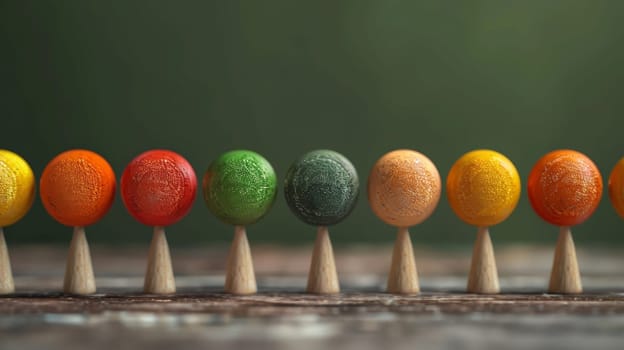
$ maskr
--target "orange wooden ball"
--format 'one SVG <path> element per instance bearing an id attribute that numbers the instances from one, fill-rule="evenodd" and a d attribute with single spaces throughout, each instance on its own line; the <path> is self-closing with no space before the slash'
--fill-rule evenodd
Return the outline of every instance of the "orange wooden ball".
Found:
<path id="1" fill-rule="evenodd" d="M 601 200 L 603 185 L 601 175 L 597 167 L 590 158 L 579 152 L 571 150 L 557 150 L 547 154 L 540 159 L 533 168 L 528 178 L 528 193 L 531 204 L 536 213 L 549 223 L 560 226 L 573 226 L 583 222 L 592 215 Z"/>
<path id="2" fill-rule="evenodd" d="M 384 155 L 376 162 L 371 171 L 368 181 L 368 199 L 374 213 L 382 220 L 391 225 L 399 227 L 408 227 L 421 223 L 431 215 L 439 202 L 441 190 L 441 180 L 438 170 L 431 160 L 421 153 L 411 150 L 395 150 Z"/>
<path id="3" fill-rule="evenodd" d="M 624 219 L 624 157 L 617 162 L 610 175 L 608 185 L 609 196 L 613 206 L 618 214 Z"/>
<path id="4" fill-rule="evenodd" d="M 93 224 L 102 218 L 109 210 L 114 200 L 116 184 L 115 174 L 107 161 L 99 155 L 91 151 L 85 150 L 71 150 L 62 153 L 55 157 L 45 168 L 40 179 L 40 196 L 46 211 L 57 221 L 68 226 L 85 226 Z"/>

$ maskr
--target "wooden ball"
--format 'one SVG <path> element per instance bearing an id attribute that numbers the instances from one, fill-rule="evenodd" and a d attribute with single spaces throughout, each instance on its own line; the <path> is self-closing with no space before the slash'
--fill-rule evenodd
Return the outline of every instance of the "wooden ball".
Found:
<path id="1" fill-rule="evenodd" d="M 18 155 L 8 150 L 0 150 L 0 227 L 5 227 L 13 224 L 21 219 L 29 210 L 33 204 L 35 193 L 35 179 L 32 170 L 26 161 Z"/>
<path id="2" fill-rule="evenodd" d="M 439 201 L 441 190 L 441 181 L 439 173 L 433 162 L 423 154 L 412 150 L 395 150 L 384 155 L 376 162 L 371 171 L 368 182 L 368 199 L 374 213 L 382 220 L 391 225 L 399 227 L 409 227 L 420 223 L 427 219 L 434 211 Z"/>
<path id="3" fill-rule="evenodd" d="M 203 190 L 205 203 L 211 212 L 223 222 L 233 225 L 249 225 L 259 220 L 268 213 L 275 200 L 277 192 L 277 182 L 276 175 L 271 165 L 266 159 L 256 152 L 244 150 L 234 150 L 223 154 L 210 165 L 203 178 Z"/>
<path id="4" fill-rule="evenodd" d="M 505 220 L 514 210 L 519 200 L 521 189 L 520 178 L 514 164 L 505 156 L 497 152 L 489 150 L 477 150 L 466 153 L 456 161 L 449 172 L 447 179 L 447 196 L 450 205 L 458 217 L 468 224 L 481 227 L 487 227 L 495 225 Z"/>
<path id="5" fill-rule="evenodd" d="M 300 219 L 309 225 L 324 226 L 336 224 L 348 216 L 355 206 L 359 192 L 359 179 L 355 168 L 347 158 L 337 152 L 329 150 L 315 150 L 304 155 L 292 164 L 287 173 L 284 186 L 284 192 L 287 203 L 292 212 Z"/>
<path id="6" fill-rule="evenodd" d="M 115 174 L 109 163 L 101 156 L 91 151 L 85 150 L 70 150 L 60 154 L 50 161 L 43 171 L 40 181 L 40 194 L 42 202 L 47 212 L 57 221 L 68 226 L 85 226 L 93 224 L 102 218 L 109 210 L 114 200 L 116 184 Z"/>
<path id="7" fill-rule="evenodd" d="M 531 204 L 536 213 L 546 221 L 557 226 L 570 226 L 580 224 L 590 217 L 597 207 L 601 199 L 603 187 L 601 175 L 598 169 L 591 159 L 579 152 L 571 150 L 556 150 L 545 155 L 537 162 L 530 173 L 528 181 L 528 193 Z"/>
<path id="8" fill-rule="evenodd" d="M 195 172 L 189 162 L 182 156 L 174 152 L 166 150 L 150 150 L 139 155 L 130 162 L 124 171 L 121 180 L 121 193 L 124 204 L 130 214 L 138 221 L 149 226 L 168 226 L 182 219 L 190 210 L 196 195 L 197 184 Z"/>
<path id="9" fill-rule="evenodd" d="M 617 162 L 610 175 L 608 185 L 608 190 L 610 199 L 613 206 L 618 214 L 624 219 L 624 157 L 619 162 Z"/>

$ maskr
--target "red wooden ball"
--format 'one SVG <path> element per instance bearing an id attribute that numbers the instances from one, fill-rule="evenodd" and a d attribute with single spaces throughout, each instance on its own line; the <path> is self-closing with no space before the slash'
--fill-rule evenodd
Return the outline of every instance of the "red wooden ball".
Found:
<path id="1" fill-rule="evenodd" d="M 122 199 L 129 213 L 140 222 L 149 226 L 168 226 L 182 219 L 190 210 L 196 195 L 197 184 L 195 172 L 187 160 L 177 153 L 166 150 L 151 150 L 141 154 L 132 160 L 123 173 L 121 180 L 121 191 Z"/>

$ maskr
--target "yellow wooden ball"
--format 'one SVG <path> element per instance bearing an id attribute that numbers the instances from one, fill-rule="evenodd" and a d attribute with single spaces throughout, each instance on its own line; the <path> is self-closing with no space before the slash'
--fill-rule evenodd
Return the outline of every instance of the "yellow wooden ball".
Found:
<path id="1" fill-rule="evenodd" d="M 26 161 L 18 155 L 10 151 L 0 149 L 0 227 L 5 227 L 11 225 L 21 219 L 28 211 L 31 207 L 33 203 L 35 192 L 35 180 L 34 175 L 30 167 Z"/>
<path id="2" fill-rule="evenodd" d="M 447 182 L 447 195 L 450 205 L 459 218 L 471 225 L 482 227 L 492 226 L 505 220 L 514 210 L 520 197 L 521 185 L 518 173 L 513 163 L 506 156 L 491 150 L 476 150 L 465 154 L 455 162 L 448 175 Z"/>

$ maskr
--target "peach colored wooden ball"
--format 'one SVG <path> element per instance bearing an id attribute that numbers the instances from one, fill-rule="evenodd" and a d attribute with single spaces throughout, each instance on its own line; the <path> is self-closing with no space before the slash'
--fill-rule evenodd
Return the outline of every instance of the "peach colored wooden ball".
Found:
<path id="1" fill-rule="evenodd" d="M 374 213 L 382 220 L 391 225 L 399 227 L 408 227 L 421 223 L 431 215 L 439 202 L 441 190 L 441 180 L 438 170 L 431 160 L 424 155 L 416 151 L 403 149 L 390 152 L 381 157 L 372 168 L 368 182 L 368 199 Z"/>

